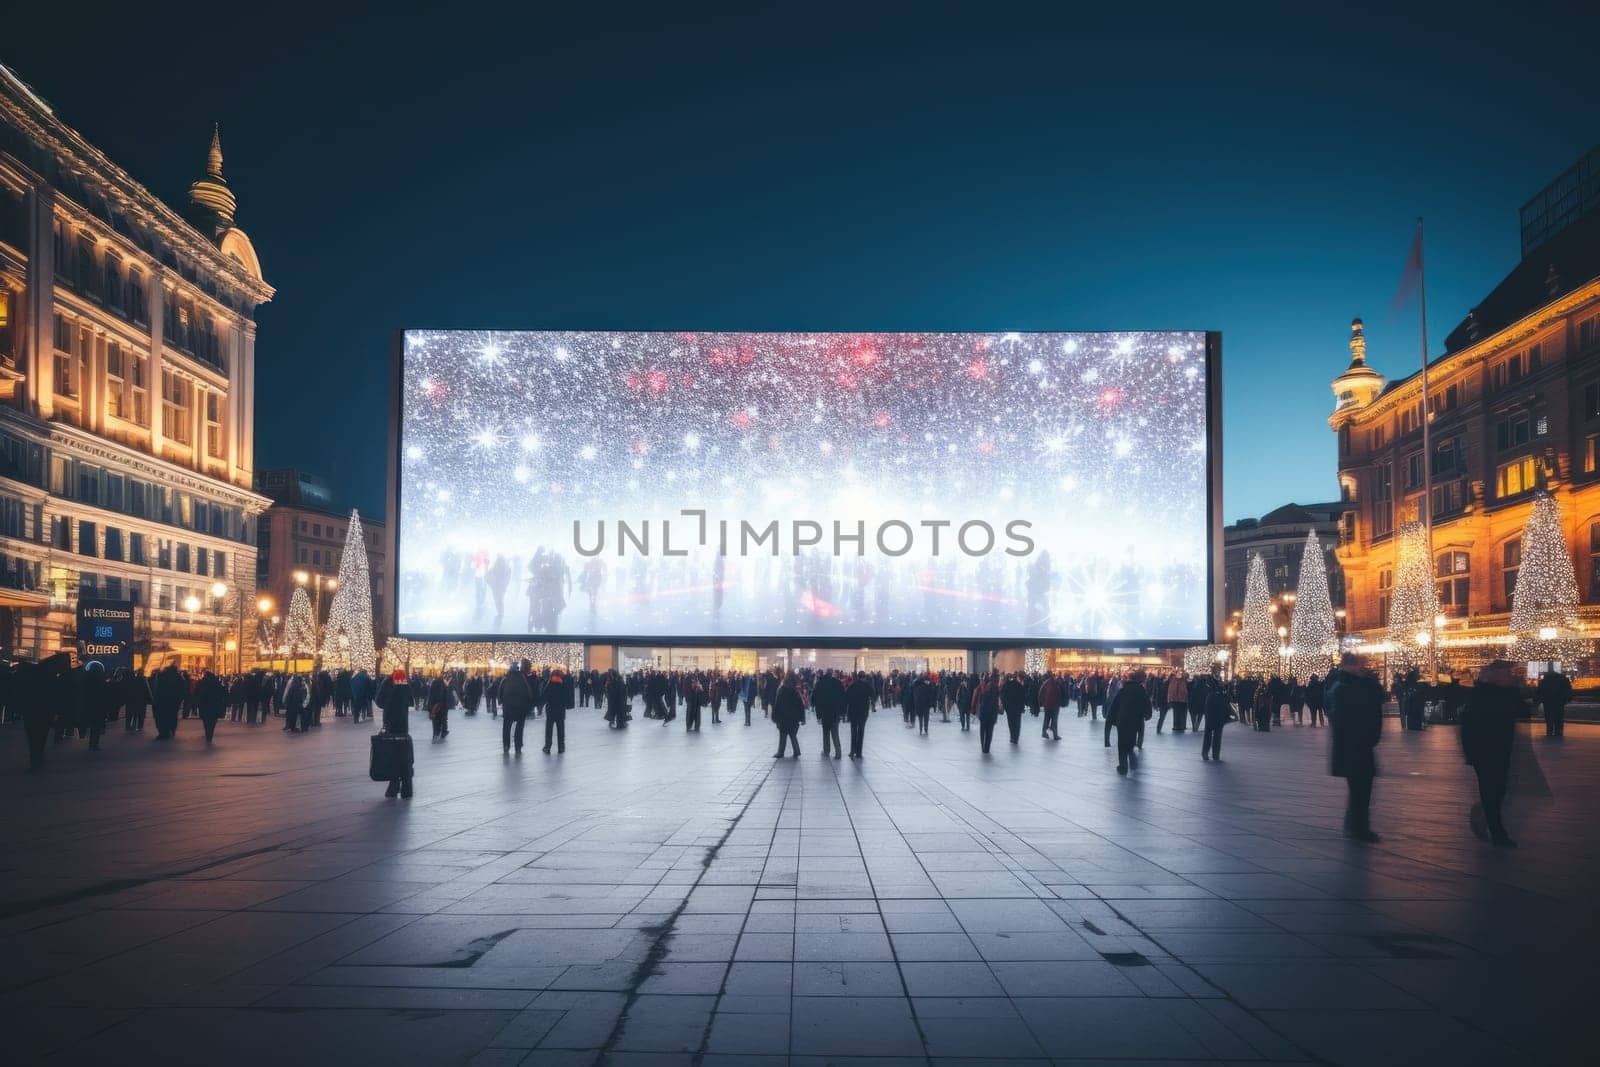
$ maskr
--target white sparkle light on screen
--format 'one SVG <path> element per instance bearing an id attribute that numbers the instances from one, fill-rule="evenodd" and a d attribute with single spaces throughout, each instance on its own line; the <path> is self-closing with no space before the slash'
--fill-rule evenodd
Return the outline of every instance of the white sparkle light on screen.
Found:
<path id="1" fill-rule="evenodd" d="M 886 643 L 896 638 L 1204 639 L 1207 610 L 1206 365 L 1203 333 L 822 334 L 432 331 L 406 334 L 403 383 L 398 615 L 403 632 L 469 635 L 841 637 Z M 795 554 L 785 525 L 783 550 L 718 556 L 718 520 L 732 528 L 811 520 L 824 527 L 823 543 Z M 1003 550 L 1007 521 L 1026 521 L 1034 552 L 968 556 L 957 547 L 957 530 L 974 519 L 991 525 Z M 873 532 L 890 520 L 906 522 L 919 536 L 904 557 L 880 554 Z M 649 520 L 650 555 L 617 553 L 619 520 L 640 534 Z M 590 558 L 574 550 L 574 521 L 591 544 L 604 519 L 606 551 Z M 834 519 L 848 535 L 864 523 L 865 549 L 830 544 Z M 934 557 L 924 522 L 946 522 Z M 708 511 L 703 533 L 683 509 Z M 672 555 L 663 553 L 663 521 L 669 519 Z"/>

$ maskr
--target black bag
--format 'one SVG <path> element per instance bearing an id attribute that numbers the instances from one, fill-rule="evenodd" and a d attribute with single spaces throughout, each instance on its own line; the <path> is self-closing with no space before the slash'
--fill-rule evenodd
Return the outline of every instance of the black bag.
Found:
<path id="1" fill-rule="evenodd" d="M 411 737 L 407 735 L 378 733 L 371 736 L 370 778 L 374 781 L 388 782 L 393 780 L 411 778 L 413 773 L 414 751 Z"/>

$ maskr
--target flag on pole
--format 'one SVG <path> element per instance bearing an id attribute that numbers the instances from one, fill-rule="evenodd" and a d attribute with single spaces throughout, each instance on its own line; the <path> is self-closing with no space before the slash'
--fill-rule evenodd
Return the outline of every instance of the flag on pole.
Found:
<path id="1" fill-rule="evenodd" d="M 1419 222 L 1406 262 L 1401 278 L 1391 305 L 1391 314 L 1397 314 L 1406 308 L 1420 293 L 1423 275 L 1423 261 L 1422 230 Z"/>

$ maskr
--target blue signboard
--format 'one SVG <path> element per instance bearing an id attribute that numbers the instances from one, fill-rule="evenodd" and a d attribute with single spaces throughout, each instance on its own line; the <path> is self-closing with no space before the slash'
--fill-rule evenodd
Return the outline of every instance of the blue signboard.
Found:
<path id="1" fill-rule="evenodd" d="M 77 625 L 81 659 L 85 662 L 100 661 L 110 671 L 120 667 L 133 667 L 134 607 L 132 601 L 120 600 L 79 599 Z"/>

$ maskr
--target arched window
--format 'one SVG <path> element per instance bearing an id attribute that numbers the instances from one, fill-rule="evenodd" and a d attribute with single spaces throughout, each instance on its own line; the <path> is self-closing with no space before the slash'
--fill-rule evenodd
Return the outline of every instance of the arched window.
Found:
<path id="1" fill-rule="evenodd" d="M 1467 552 L 1449 551 L 1438 554 L 1436 561 L 1436 586 L 1441 614 L 1452 617 L 1465 617 L 1469 614 L 1470 594 L 1470 556 Z"/>

